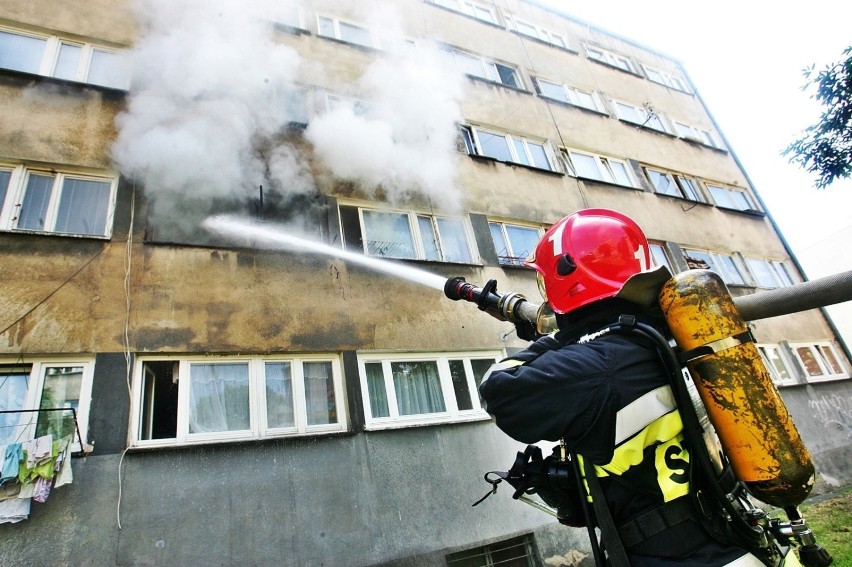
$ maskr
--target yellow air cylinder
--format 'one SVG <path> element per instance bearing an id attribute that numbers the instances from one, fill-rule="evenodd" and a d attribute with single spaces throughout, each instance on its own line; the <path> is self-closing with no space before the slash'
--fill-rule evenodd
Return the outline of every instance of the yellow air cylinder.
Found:
<path id="1" fill-rule="evenodd" d="M 770 376 L 725 284 L 717 274 L 708 270 L 691 270 L 677 274 L 665 284 L 660 293 L 660 304 L 677 345 L 684 353 L 692 351 L 687 365 L 716 433 L 736 475 L 756 498 L 769 504 L 780 507 L 800 504 L 810 493 L 814 480 L 814 466 L 784 403 Z"/>

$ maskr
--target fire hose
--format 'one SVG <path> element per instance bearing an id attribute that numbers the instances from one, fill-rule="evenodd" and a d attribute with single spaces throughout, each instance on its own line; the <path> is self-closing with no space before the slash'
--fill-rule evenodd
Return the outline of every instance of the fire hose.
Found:
<path id="1" fill-rule="evenodd" d="M 750 321 L 789 314 L 852 300 L 852 270 L 785 287 L 734 298 L 734 302 L 743 320 Z M 555 330 L 555 321 L 540 304 L 530 301 L 521 294 L 513 292 L 501 294 L 496 291 L 496 280 L 491 280 L 482 287 L 467 283 L 463 277 L 451 277 L 446 281 L 444 289 L 445 295 L 451 300 L 466 300 L 477 304 L 480 308 L 499 320 L 514 323 L 525 322 L 538 325 L 540 334 L 546 334 Z"/>

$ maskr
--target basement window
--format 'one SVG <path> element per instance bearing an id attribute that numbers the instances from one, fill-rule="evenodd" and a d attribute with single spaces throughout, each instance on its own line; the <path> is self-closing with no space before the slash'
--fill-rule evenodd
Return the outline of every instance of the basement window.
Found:
<path id="1" fill-rule="evenodd" d="M 359 355 L 359 366 L 367 425 L 375 429 L 399 427 L 422 424 L 461 421 L 486 418 L 487 414 L 478 393 L 478 387 L 487 370 L 496 362 L 500 355 L 496 352 L 487 353 L 394 353 Z"/>
<path id="2" fill-rule="evenodd" d="M 483 546 L 451 554 L 446 557 L 447 567 L 532 567 L 539 564 L 537 560 L 531 535 L 526 535 L 509 539 Z"/>
<path id="3" fill-rule="evenodd" d="M 342 378 L 338 357 L 231 357 L 145 358 L 138 361 L 134 386 L 134 446 L 155 446 L 328 433 L 345 430 Z"/>

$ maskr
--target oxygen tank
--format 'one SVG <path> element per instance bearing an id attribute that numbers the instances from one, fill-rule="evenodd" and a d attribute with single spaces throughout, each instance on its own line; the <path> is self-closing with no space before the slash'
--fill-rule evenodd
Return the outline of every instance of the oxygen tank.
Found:
<path id="1" fill-rule="evenodd" d="M 813 486 L 815 471 L 811 458 L 763 361 L 746 324 L 740 315 L 726 285 L 717 274 L 708 270 L 689 270 L 677 274 L 664 285 L 659 296 L 659 302 L 673 336 L 687 360 L 687 365 L 719 439 L 736 475 L 756 498 L 771 505 L 781 507 L 798 505 L 807 497 Z"/>

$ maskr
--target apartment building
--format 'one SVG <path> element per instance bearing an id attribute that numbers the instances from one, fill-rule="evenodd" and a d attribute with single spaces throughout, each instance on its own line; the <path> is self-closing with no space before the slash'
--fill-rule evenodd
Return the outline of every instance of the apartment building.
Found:
<path id="1" fill-rule="evenodd" d="M 91 0 L 82 2 L 0 0 L 0 412 L 0 445 L 64 439 L 68 449 L 54 456 L 56 480 L 2 485 L 0 563 L 23 565 L 494 565 L 539 565 L 548 560 L 577 561 L 590 552 L 585 531 L 563 527 L 541 511 L 513 500 L 508 488 L 471 507 L 489 488 L 482 475 L 509 467 L 521 446 L 496 429 L 475 391 L 488 366 L 525 345 L 512 326 L 444 296 L 440 283 L 453 275 L 539 300 L 534 274 L 521 263 L 551 222 L 587 206 L 616 209 L 635 219 L 652 241 L 653 257 L 674 272 L 709 266 L 740 296 L 794 284 L 804 277 L 747 175 L 678 60 L 528 0 L 440 0 L 253 2 Z M 751 330 L 817 466 L 817 491 L 850 483 L 850 354 L 822 312 L 815 310 L 751 322 Z"/>

